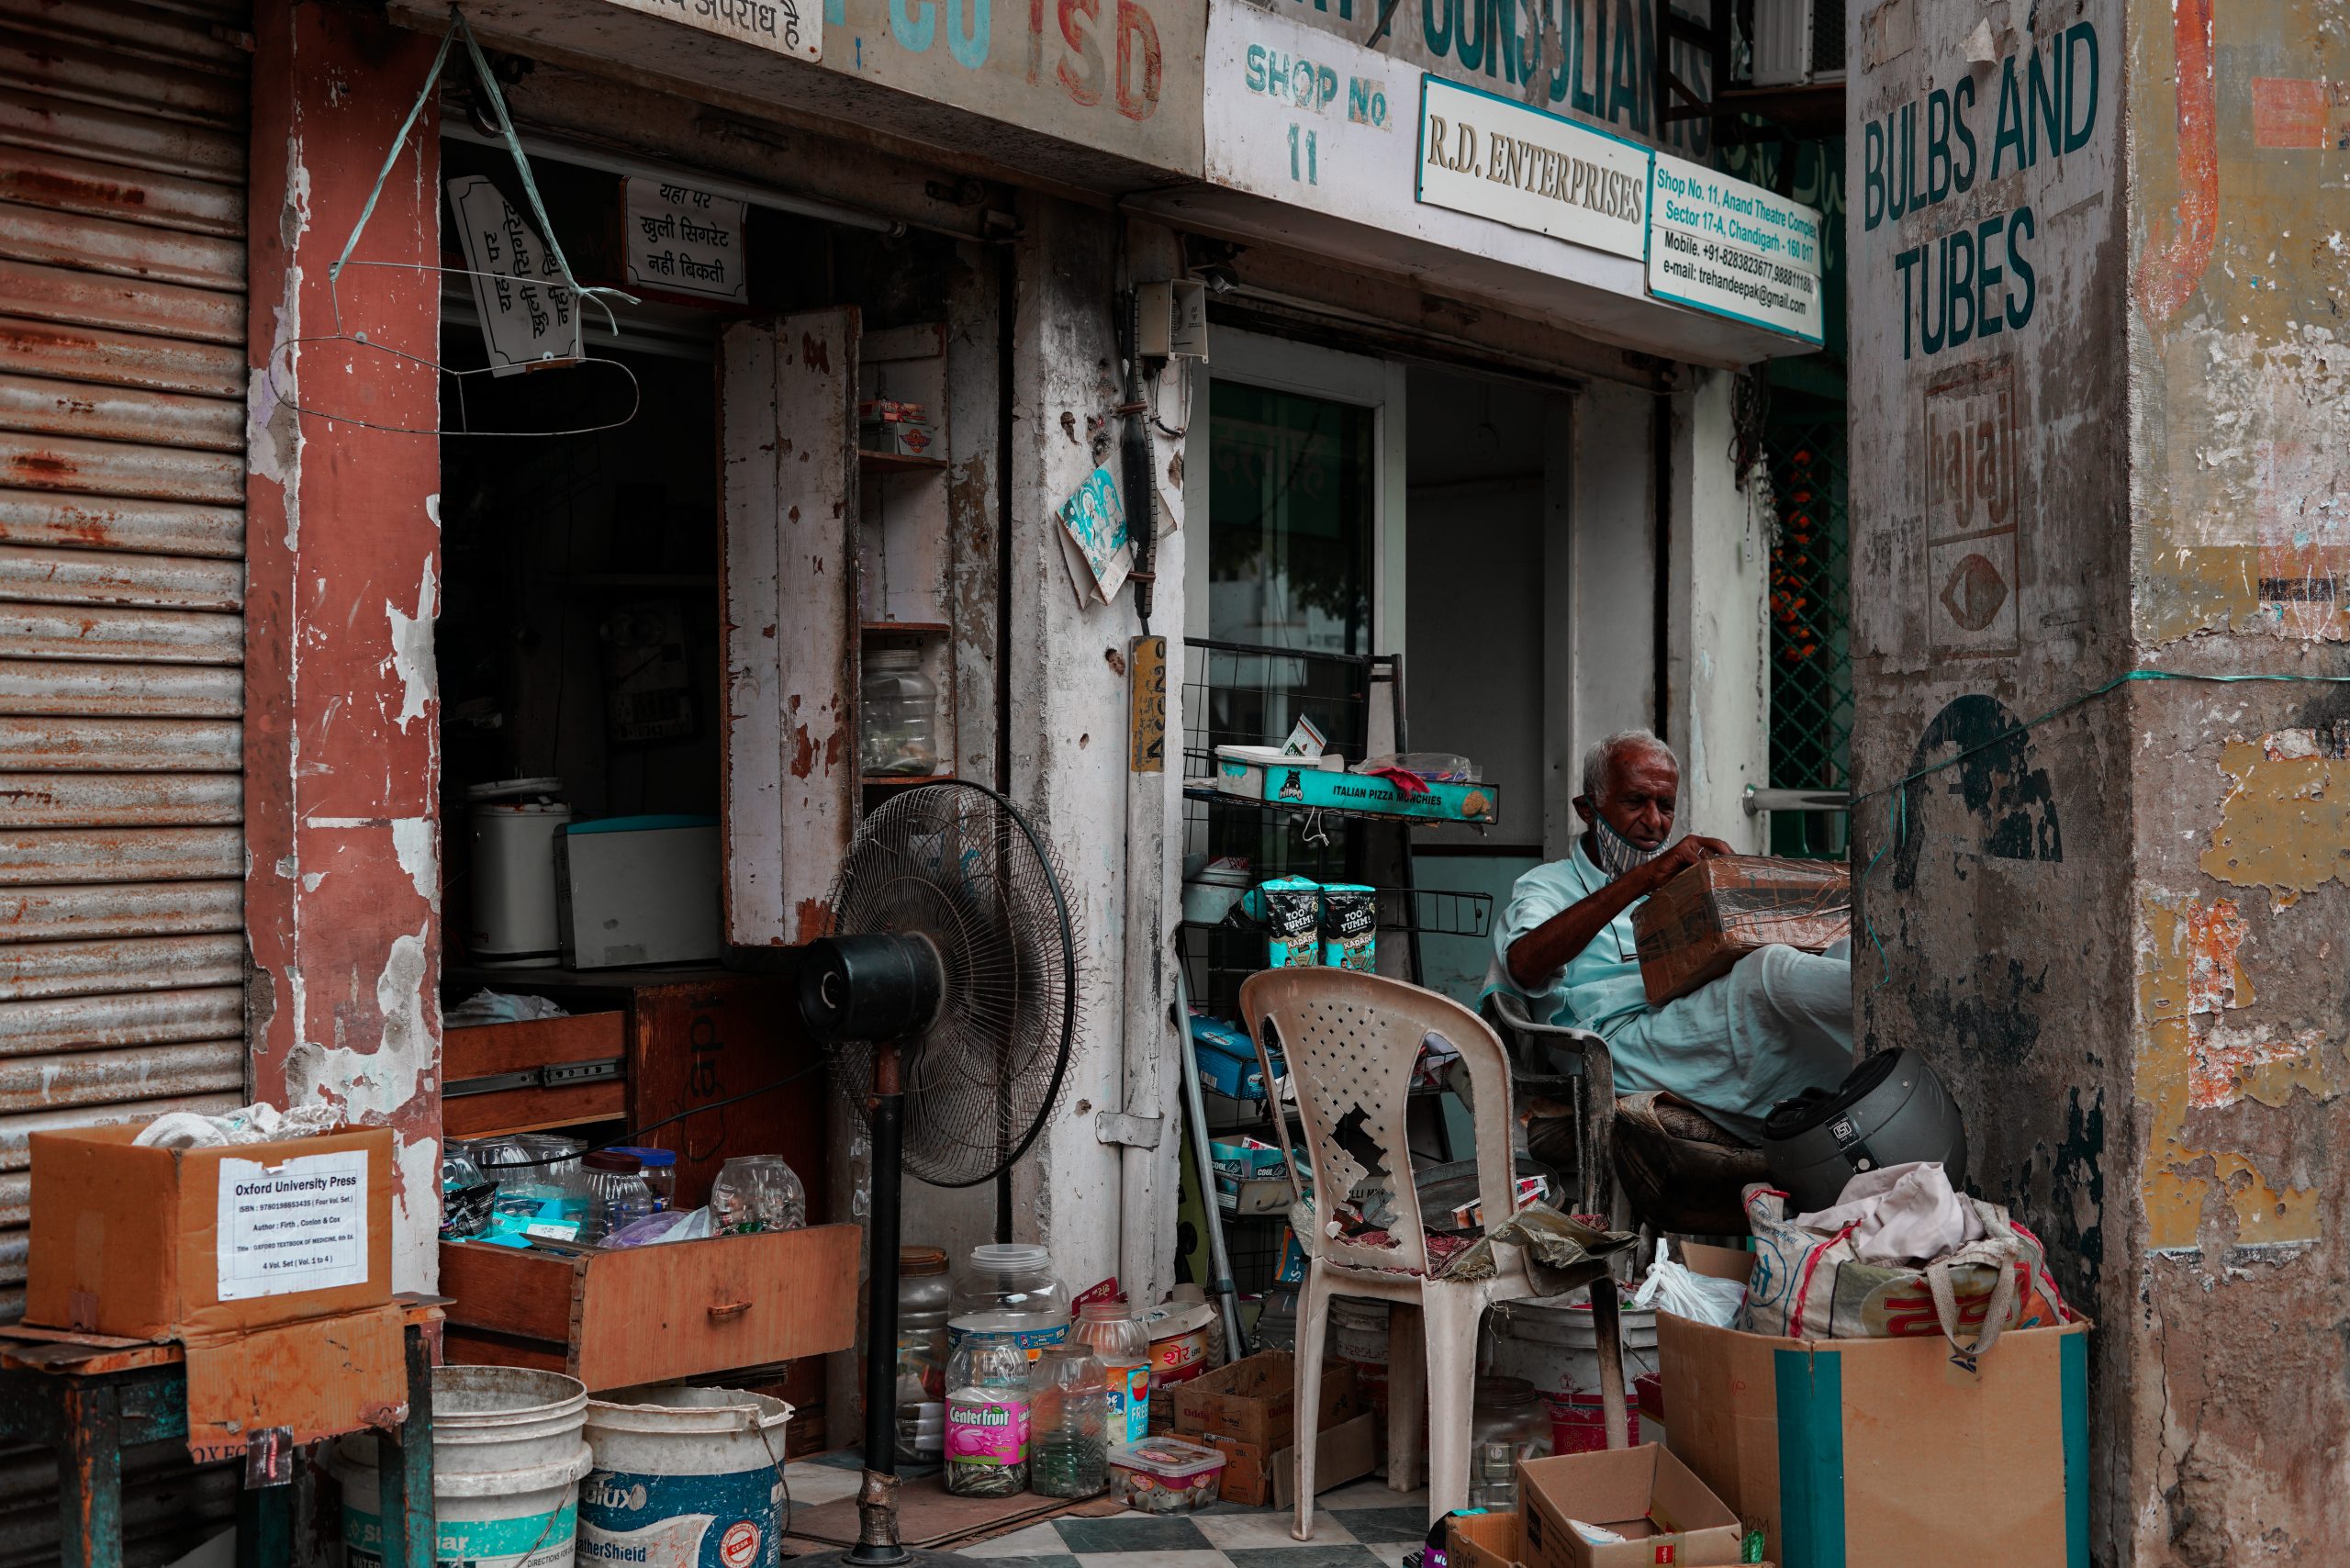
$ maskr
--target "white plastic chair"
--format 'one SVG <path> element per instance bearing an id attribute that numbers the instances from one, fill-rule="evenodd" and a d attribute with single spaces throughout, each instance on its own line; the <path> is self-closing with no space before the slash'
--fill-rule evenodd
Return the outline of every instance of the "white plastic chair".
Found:
<path id="1" fill-rule="evenodd" d="M 1405 1130 L 1405 1107 L 1421 1042 L 1437 1034 L 1459 1050 L 1472 1086 L 1478 1191 L 1488 1226 L 1515 1212 L 1509 1062 L 1497 1036 L 1477 1015 L 1436 992 L 1378 976 L 1321 967 L 1263 971 L 1244 981 L 1239 997 L 1245 1021 L 1260 1054 L 1283 1058 L 1312 1154 L 1317 1219 L 1326 1233 L 1311 1240 L 1308 1277 L 1299 1309 L 1295 1364 L 1297 1540 L 1311 1540 L 1321 1371 L 1330 1299 L 1340 1294 L 1393 1303 L 1389 1356 L 1389 1484 L 1405 1493 L 1418 1486 L 1418 1422 L 1427 1415 L 1430 1522 L 1467 1502 L 1477 1338 L 1482 1316 L 1491 1303 L 1534 1295 L 1519 1249 L 1496 1243 L 1494 1278 L 1470 1282 L 1432 1278 Z M 1613 1282 L 1605 1278 L 1592 1286 L 1610 1447 L 1625 1447 L 1626 1412 Z M 1385 1226 L 1388 1246 L 1327 1235 L 1333 1203 L 1349 1200 Z M 1285 1118 L 1273 1118 L 1285 1156 L 1292 1153 Z"/>

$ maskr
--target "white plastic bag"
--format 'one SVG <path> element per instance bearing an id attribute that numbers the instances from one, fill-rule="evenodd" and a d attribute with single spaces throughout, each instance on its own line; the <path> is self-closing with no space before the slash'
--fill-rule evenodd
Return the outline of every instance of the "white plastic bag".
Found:
<path id="1" fill-rule="evenodd" d="M 714 1233 L 711 1209 L 701 1207 L 688 1211 L 665 1210 L 632 1222 L 607 1237 L 601 1245 L 607 1248 L 624 1248 L 707 1238 Z"/>
<path id="2" fill-rule="evenodd" d="M 1632 1300 L 1635 1306 L 1658 1309 L 1683 1318 L 1718 1327 L 1731 1327 L 1747 1294 L 1743 1282 L 1698 1274 L 1670 1260 L 1667 1242 L 1659 1239 L 1655 1259 Z"/>

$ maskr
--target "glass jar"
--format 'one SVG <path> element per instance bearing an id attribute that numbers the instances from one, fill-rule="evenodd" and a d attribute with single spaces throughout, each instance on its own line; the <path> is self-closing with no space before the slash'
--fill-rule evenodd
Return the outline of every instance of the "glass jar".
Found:
<path id="1" fill-rule="evenodd" d="M 938 1460 L 944 1437 L 939 1428 L 949 1347 L 947 1330 L 952 1294 L 945 1252 L 935 1248 L 906 1247 L 901 1249 L 897 1301 L 897 1439 L 901 1459 Z"/>
<path id="2" fill-rule="evenodd" d="M 1024 1244 L 989 1244 L 973 1249 L 968 1273 L 953 1293 L 949 1327 L 950 1347 L 970 1334 L 1009 1335 L 1016 1338 L 1033 1362 L 1043 1347 L 1065 1341 L 1071 1319 L 1068 1293 L 1054 1275 L 1049 1252 L 1041 1246 Z"/>
<path id="3" fill-rule="evenodd" d="M 590 1203 L 589 1213 L 577 1239 L 590 1245 L 600 1244 L 607 1236 L 655 1212 L 654 1197 L 634 1158 L 615 1148 L 587 1153 L 582 1159 Z"/>
<path id="4" fill-rule="evenodd" d="M 748 1234 L 805 1227 L 807 1221 L 805 1191 L 797 1175 L 780 1156 L 758 1155 L 727 1159 L 714 1180 L 709 1199 L 714 1234 Z"/>
<path id="5" fill-rule="evenodd" d="M 1546 1405 L 1533 1384 L 1526 1379 L 1507 1377 L 1477 1378 L 1473 1395 L 1469 1506 L 1502 1512 L 1517 1506 L 1516 1467 L 1519 1460 L 1551 1455 L 1554 1439 Z"/>
<path id="6" fill-rule="evenodd" d="M 672 1150 L 652 1147 L 625 1147 L 613 1151 L 632 1157 L 638 1161 L 640 1171 L 655 1199 L 656 1212 L 666 1211 L 675 1207 L 677 1154 Z"/>
<path id="7" fill-rule="evenodd" d="M 934 683 L 920 671 L 921 653 L 915 648 L 876 648 L 866 653 L 859 693 L 859 725 L 862 770 L 867 776 L 929 776 L 936 771 L 937 691 Z"/>
<path id="8" fill-rule="evenodd" d="M 1108 1440 L 1113 1445 L 1133 1445 L 1146 1440 L 1149 1434 L 1150 1343 L 1141 1318 L 1124 1299 L 1087 1302 L 1081 1306 L 1070 1334 L 1071 1342 L 1084 1344 L 1103 1366 Z"/>
<path id="9" fill-rule="evenodd" d="M 1107 1487 L 1108 1403 L 1104 1369 L 1086 1344 L 1066 1343 L 1045 1347 L 1030 1370 L 1030 1489 L 1039 1495 L 1075 1500 L 1096 1495 Z"/>
<path id="10" fill-rule="evenodd" d="M 958 1343 L 947 1361 L 944 1484 L 950 1495 L 1002 1498 L 1027 1490 L 1030 1473 L 1031 1407 L 1027 1354 L 1011 1337 L 973 1334 Z"/>

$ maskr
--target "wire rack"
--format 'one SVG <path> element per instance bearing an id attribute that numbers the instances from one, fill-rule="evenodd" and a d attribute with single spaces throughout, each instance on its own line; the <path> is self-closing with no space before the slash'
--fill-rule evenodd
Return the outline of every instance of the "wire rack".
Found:
<path id="1" fill-rule="evenodd" d="M 1195 638 L 1185 643 L 1182 695 L 1184 778 L 1212 779 L 1216 745 L 1278 744 L 1301 717 L 1310 718 L 1325 735 L 1326 748 L 1359 760 L 1372 745 L 1374 703 L 1391 703 L 1392 734 L 1378 737 L 1400 751 L 1406 746 L 1400 655 L 1310 652 Z M 1252 882 L 1288 875 L 1374 886 L 1382 930 L 1406 935 L 1412 980 L 1421 975 L 1418 937 L 1424 934 L 1485 936 L 1491 930 L 1492 897 L 1486 893 L 1420 889 L 1414 882 L 1406 819 L 1370 819 L 1324 812 L 1309 835 L 1295 809 L 1217 795 L 1211 790 L 1187 790 L 1183 808 L 1185 856 L 1246 857 Z M 1186 924 L 1183 952 L 1193 1001 L 1218 1016 L 1237 1016 L 1238 984 L 1267 964 L 1263 933 L 1245 924 Z"/>

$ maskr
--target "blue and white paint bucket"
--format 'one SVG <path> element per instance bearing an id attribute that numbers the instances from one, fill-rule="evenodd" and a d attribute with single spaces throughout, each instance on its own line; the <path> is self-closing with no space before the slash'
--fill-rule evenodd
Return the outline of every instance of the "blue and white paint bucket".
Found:
<path id="1" fill-rule="evenodd" d="M 478 1568 L 573 1568 L 578 1483 L 594 1461 L 582 1434 L 588 1406 L 586 1386 L 565 1374 L 507 1367 L 446 1366 L 433 1369 L 433 1500 L 438 1562 Z M 338 1443 L 333 1466 L 343 1493 L 343 1534 L 349 1568 L 381 1568 L 380 1482 L 375 1438 L 364 1434 Z"/>
<path id="2" fill-rule="evenodd" d="M 588 1406 L 586 1432 L 595 1463 L 581 1485 L 577 1560 L 582 1568 L 606 1563 L 657 1568 L 775 1568 L 779 1562 L 785 1430 L 792 1408 L 781 1400 L 741 1391 L 692 1387 L 646 1387 L 610 1392 Z"/>

